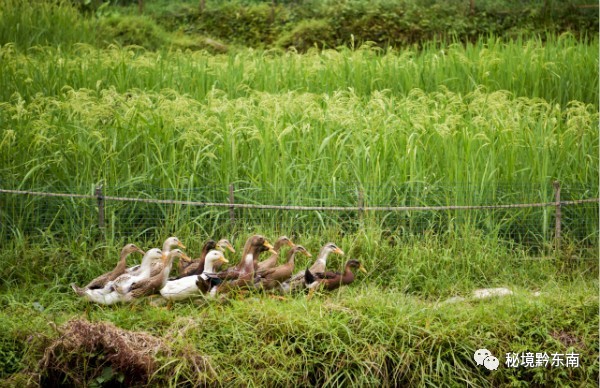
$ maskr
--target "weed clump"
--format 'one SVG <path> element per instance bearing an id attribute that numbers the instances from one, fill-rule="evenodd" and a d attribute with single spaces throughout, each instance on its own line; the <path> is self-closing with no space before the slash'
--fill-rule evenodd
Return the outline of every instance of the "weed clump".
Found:
<path id="1" fill-rule="evenodd" d="M 119 328 L 109 322 L 92 322 L 82 319 L 73 319 L 58 329 L 60 336 L 47 347 L 39 364 L 41 371 L 40 383 L 45 386 L 54 386 L 62 384 L 88 385 L 92 382 L 101 384 L 109 382 L 116 385 L 130 386 L 147 384 L 154 376 L 161 363 L 160 356 L 169 358 L 176 356 L 170 346 L 162 339 L 144 332 L 130 331 Z M 191 361 L 193 371 L 201 373 L 205 370 L 213 371 L 206 359 L 195 352 L 190 353 L 190 349 L 184 349 L 182 356 Z"/>

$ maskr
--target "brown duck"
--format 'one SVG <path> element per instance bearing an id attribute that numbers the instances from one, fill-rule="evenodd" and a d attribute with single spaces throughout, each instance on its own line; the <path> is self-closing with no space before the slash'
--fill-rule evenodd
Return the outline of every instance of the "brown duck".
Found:
<path id="1" fill-rule="evenodd" d="M 200 257 L 196 259 L 189 263 L 182 260 L 179 261 L 179 274 L 177 278 L 182 278 L 187 276 L 196 275 L 200 275 L 204 270 L 206 256 L 210 250 L 217 249 L 223 252 L 227 249 L 231 252 L 235 254 L 235 250 L 230 242 L 226 239 L 222 239 L 217 242 L 210 240 L 205 243 L 202 250 Z M 219 265 L 223 262 L 219 262 L 219 263 L 215 265 Z"/>
<path id="2" fill-rule="evenodd" d="M 321 288 L 328 290 L 334 290 L 338 288 L 342 285 L 346 285 L 352 283 L 355 277 L 354 273 L 352 272 L 351 268 L 357 268 L 362 272 L 367 273 L 366 269 L 361 264 L 358 260 L 352 259 L 347 262 L 343 273 L 328 271 L 321 273 L 311 273 L 310 269 L 305 270 L 305 282 L 309 290 L 309 299 L 311 298 L 313 293 L 316 289 Z"/>
<path id="3" fill-rule="evenodd" d="M 253 280 L 256 267 L 260 253 L 267 251 L 271 252 L 272 254 L 276 253 L 271 244 L 266 239 L 266 238 L 260 235 L 253 235 L 246 242 L 244 248 L 241 261 L 234 267 L 228 269 L 217 274 L 218 277 L 224 280 L 230 280 L 237 279 L 240 277 L 249 277 L 249 280 Z"/>
<path id="4" fill-rule="evenodd" d="M 168 280 L 168 278 L 174 259 L 178 258 L 186 260 L 191 260 L 185 253 L 178 249 L 170 251 L 166 258 L 163 256 L 161 260 L 162 264 L 162 268 L 161 272 L 151 277 L 132 284 L 128 293 L 130 298 L 137 298 L 153 294 L 159 292 L 160 289 L 164 287 Z"/>
<path id="5" fill-rule="evenodd" d="M 267 251 L 274 252 L 273 246 L 262 236 L 256 235 L 251 237 L 250 237 L 246 243 L 242 260 L 236 267 L 219 273 L 217 276 L 223 280 L 235 279 L 227 282 L 224 282 L 217 287 L 216 292 L 219 293 L 224 293 L 229 291 L 232 289 L 246 288 L 254 284 L 255 264 L 257 261 L 260 253 Z"/>
<path id="6" fill-rule="evenodd" d="M 275 241 L 274 245 L 274 249 L 278 254 L 271 254 L 269 258 L 263 261 L 258 263 L 256 270 L 257 274 L 260 274 L 266 270 L 272 268 L 276 266 L 280 251 L 283 246 L 286 245 L 293 249 L 294 245 L 290 239 L 286 236 L 282 236 Z"/>
<path id="7" fill-rule="evenodd" d="M 269 290 L 278 286 L 292 275 L 295 263 L 294 260 L 297 253 L 301 253 L 308 257 L 312 256 L 302 245 L 296 245 L 288 252 L 286 263 L 276 267 L 264 270 L 262 273 L 258 274 L 255 280 L 255 287 L 264 290 Z"/>
<path id="8" fill-rule="evenodd" d="M 125 272 L 126 268 L 126 259 L 131 253 L 138 252 L 145 256 L 145 252 L 133 244 L 126 244 L 122 249 L 120 255 L 120 259 L 114 269 L 111 271 L 103 274 L 94 279 L 85 286 L 80 290 L 91 289 L 99 289 L 104 287 L 108 281 L 112 281 Z"/>

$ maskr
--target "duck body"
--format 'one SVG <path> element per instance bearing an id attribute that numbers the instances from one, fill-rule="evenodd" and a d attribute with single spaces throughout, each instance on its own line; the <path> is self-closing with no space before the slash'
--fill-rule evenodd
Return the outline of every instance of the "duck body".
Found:
<path id="1" fill-rule="evenodd" d="M 269 251 L 275 253 L 273 247 L 263 236 L 255 235 L 248 239 L 245 246 L 242 261 L 236 267 L 216 274 L 222 280 L 230 280 L 219 285 L 216 290 L 217 293 L 224 293 L 234 289 L 246 288 L 253 287 L 254 283 L 255 265 L 261 252 Z"/>
<path id="2" fill-rule="evenodd" d="M 286 236 L 282 236 L 278 238 L 274 244 L 274 249 L 277 253 L 271 255 L 265 260 L 257 263 L 256 270 L 257 274 L 260 274 L 265 271 L 276 266 L 282 246 L 286 245 L 293 249 L 294 245 L 290 239 Z"/>
<path id="3" fill-rule="evenodd" d="M 227 263 L 223 253 L 217 250 L 212 250 L 206 255 L 205 268 L 202 274 L 198 275 L 191 275 L 172 280 L 167 281 L 164 287 L 160 289 L 160 294 L 166 299 L 172 301 L 177 300 L 181 300 L 201 295 L 209 292 L 214 287 L 223 281 L 218 278 L 214 272 L 214 268 L 223 263 Z"/>
<path id="4" fill-rule="evenodd" d="M 129 292 L 133 298 L 138 298 L 156 293 L 165 286 L 168 281 L 168 277 L 171 270 L 174 258 L 177 258 L 186 260 L 190 260 L 188 256 L 179 249 L 175 249 L 169 253 L 168 257 L 163 259 L 163 267 L 161 272 L 144 280 L 134 283 L 130 288 Z"/>
<path id="5" fill-rule="evenodd" d="M 309 268 L 305 272 L 305 282 L 309 290 L 313 291 L 318 288 L 322 288 L 326 290 L 334 290 L 340 287 L 340 286 L 349 284 L 353 282 L 355 278 L 355 276 L 351 269 L 356 268 L 366 273 L 366 271 L 359 261 L 352 259 L 346 263 L 343 273 L 328 271 L 321 273 L 312 273 Z"/>
<path id="6" fill-rule="evenodd" d="M 214 240 L 210 240 L 204 245 L 202 250 L 201 255 L 198 259 L 193 260 L 189 265 L 183 264 L 183 270 L 180 265 L 179 273 L 177 278 L 182 278 L 187 276 L 196 275 L 201 275 L 204 271 L 206 256 L 208 252 L 214 249 L 217 249 L 223 252 L 227 249 L 228 250 L 233 253 L 235 253 L 235 250 L 230 242 L 226 239 L 222 239 L 215 243 Z M 220 262 L 215 264 L 215 266 L 219 266 L 222 262 Z M 180 261 L 181 266 L 182 261 Z"/>
<path id="7" fill-rule="evenodd" d="M 87 285 L 82 288 L 78 287 L 72 282 L 71 286 L 77 294 L 81 295 L 85 290 L 90 289 L 101 289 L 105 287 L 107 283 L 113 281 L 118 277 L 124 273 L 126 269 L 126 260 L 129 255 L 135 252 L 139 252 L 144 256 L 145 252 L 133 244 L 126 244 L 122 249 L 120 254 L 120 258 L 117 264 L 113 270 L 109 272 L 103 274 L 90 281 Z"/>
<path id="8" fill-rule="evenodd" d="M 294 270 L 295 262 L 295 255 L 299 252 L 309 257 L 311 257 L 310 253 L 302 246 L 296 244 L 288 253 L 288 257 L 287 262 L 279 266 L 267 269 L 257 274 L 255 281 L 255 287 L 260 289 L 267 290 L 273 289 L 289 278 Z"/>
<path id="9" fill-rule="evenodd" d="M 112 305 L 118 303 L 129 302 L 133 300 L 132 294 L 122 294 L 114 290 L 113 290 L 106 293 L 98 292 L 103 290 L 101 289 L 94 289 L 92 290 L 86 290 L 84 297 L 88 301 L 104 305 Z"/>
<path id="10" fill-rule="evenodd" d="M 129 290 L 132 284 L 143 280 L 151 276 L 153 263 L 163 257 L 163 253 L 159 248 L 154 248 L 149 250 L 142 260 L 139 271 L 124 274 L 118 277 L 112 282 L 107 283 L 103 290 L 110 292 L 114 290 L 121 294 L 126 294 Z"/>
<path id="11" fill-rule="evenodd" d="M 330 253 L 336 253 L 334 254 L 344 255 L 344 253 L 336 244 L 329 242 L 322 247 L 318 256 L 314 264 L 309 269 L 311 273 L 325 273 L 327 260 Z M 281 286 L 281 291 L 285 293 L 297 291 L 305 287 L 305 269 L 297 273 L 288 281 L 284 282 Z"/>

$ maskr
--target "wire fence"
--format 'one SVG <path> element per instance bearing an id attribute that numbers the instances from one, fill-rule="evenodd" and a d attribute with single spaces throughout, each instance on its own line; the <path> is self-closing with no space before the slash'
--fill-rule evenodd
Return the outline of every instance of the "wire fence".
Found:
<path id="1" fill-rule="evenodd" d="M 167 234 L 221 236 L 264 230 L 290 235 L 331 231 L 347 234 L 365 227 L 379 228 L 390 235 L 413 236 L 429 232 L 442 233 L 467 226 L 509 241 L 534 247 L 547 246 L 549 242 L 558 245 L 564 239 L 582 246 L 597 248 L 599 232 L 599 203 L 597 189 L 578 185 L 560 185 L 556 182 L 543 187 L 509 185 L 483 188 L 469 185 L 431 188 L 424 184 L 409 184 L 383 187 L 345 186 L 319 186 L 303 188 L 300 195 L 296 187 L 276 187 L 262 188 L 239 184 L 230 186 L 175 190 L 144 186 L 132 196 L 132 191 L 98 187 L 86 194 L 5 189 L 0 189 L 0 239 L 7 240 L 17 236 L 26 236 L 32 239 L 50 234 L 55 237 L 90 236 L 109 238 L 159 239 Z"/>

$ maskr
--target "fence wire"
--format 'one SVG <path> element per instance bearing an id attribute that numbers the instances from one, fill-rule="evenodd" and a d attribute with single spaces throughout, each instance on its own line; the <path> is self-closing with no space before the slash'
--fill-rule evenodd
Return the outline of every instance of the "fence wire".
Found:
<path id="1" fill-rule="evenodd" d="M 211 236 L 229 236 L 262 230 L 291 235 L 332 231 L 347 235 L 365 227 L 379 228 L 390 235 L 415 236 L 425 233 L 444 233 L 466 226 L 508 241 L 535 247 L 551 242 L 556 236 L 556 199 L 552 184 L 545 187 L 533 187 L 525 185 L 500 185 L 494 188 L 469 185 L 438 187 L 416 184 L 392 186 L 354 186 L 272 187 L 262 188 L 239 184 L 228 187 L 210 187 L 176 190 L 141 185 L 135 193 L 109 188 L 85 194 L 77 190 L 66 190 L 62 193 L 13 191 L 4 188 L 0 189 L 0 239 L 7 240 L 19 235 L 34 239 L 50 234 L 54 237 L 93 236 L 108 238 L 159 239 L 168 234 Z M 597 189 L 578 185 L 562 185 L 560 195 L 560 236 L 579 245 L 597 248 L 599 232 Z"/>

